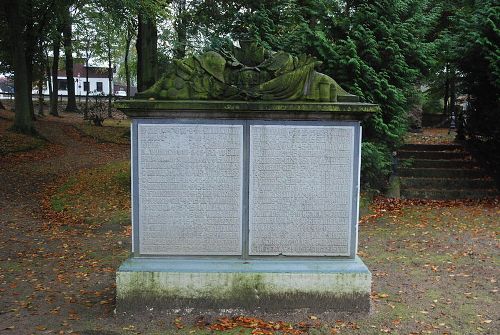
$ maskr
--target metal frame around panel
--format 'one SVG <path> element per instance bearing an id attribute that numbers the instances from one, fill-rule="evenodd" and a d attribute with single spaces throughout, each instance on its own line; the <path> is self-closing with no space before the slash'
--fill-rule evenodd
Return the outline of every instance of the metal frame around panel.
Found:
<path id="1" fill-rule="evenodd" d="M 189 259 L 212 258 L 232 258 L 255 259 L 275 258 L 284 259 L 329 259 L 356 258 L 359 197 L 359 178 L 360 156 L 361 131 L 360 122 L 356 121 L 307 121 L 279 120 L 275 121 L 259 120 L 224 120 L 202 119 L 147 119 L 133 118 L 132 123 L 131 140 L 132 152 L 131 163 L 132 176 L 137 176 L 132 183 L 132 214 L 133 256 L 138 257 L 160 257 Z M 139 251 L 139 194 L 138 155 L 138 124 L 206 124 L 243 125 L 243 150 L 242 201 L 242 252 L 241 256 L 233 256 L 221 255 L 208 256 L 150 255 L 142 255 Z M 249 205 L 250 131 L 250 125 L 284 125 L 307 126 L 352 126 L 354 130 L 353 149 L 351 221 L 350 255 L 346 257 L 342 256 L 249 256 Z"/>

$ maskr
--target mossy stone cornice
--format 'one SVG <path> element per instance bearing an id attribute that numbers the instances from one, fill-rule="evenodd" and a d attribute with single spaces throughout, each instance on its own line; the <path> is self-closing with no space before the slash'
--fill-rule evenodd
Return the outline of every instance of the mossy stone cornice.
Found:
<path id="1" fill-rule="evenodd" d="M 223 101 L 189 100 L 123 100 L 114 102 L 114 107 L 120 110 L 130 117 L 135 118 L 185 118 L 218 119 L 257 119 L 280 120 L 362 120 L 379 110 L 378 105 L 366 103 L 352 102 L 315 102 L 263 101 Z"/>

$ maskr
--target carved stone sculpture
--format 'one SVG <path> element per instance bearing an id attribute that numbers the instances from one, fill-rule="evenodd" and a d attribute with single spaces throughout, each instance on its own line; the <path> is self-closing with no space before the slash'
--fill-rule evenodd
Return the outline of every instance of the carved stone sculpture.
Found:
<path id="1" fill-rule="evenodd" d="M 344 90 L 330 77 L 314 70 L 321 63 L 312 57 L 303 55 L 297 57 L 284 51 L 270 52 L 253 42 L 240 41 L 241 47 L 234 47 L 231 51 L 223 50 L 206 52 L 200 55 L 189 56 L 181 60 L 176 59 L 168 66 L 166 71 L 161 78 L 150 88 L 137 94 L 135 98 L 148 99 L 171 100 L 261 100 L 343 102 L 357 102 L 359 97 L 349 94 Z"/>

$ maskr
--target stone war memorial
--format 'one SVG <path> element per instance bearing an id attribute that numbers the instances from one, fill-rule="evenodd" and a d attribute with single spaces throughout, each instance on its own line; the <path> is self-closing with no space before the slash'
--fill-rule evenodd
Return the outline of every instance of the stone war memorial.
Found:
<path id="1" fill-rule="evenodd" d="M 230 50 L 211 51 L 174 61 L 154 85 L 131 100 L 115 102 L 115 106 L 132 118 L 132 256 L 121 265 L 116 274 L 118 311 L 155 305 L 167 308 L 204 308 L 215 309 L 238 308 L 246 310 L 277 311 L 300 308 L 315 310 L 368 311 L 370 307 L 371 274 L 357 254 L 361 130 L 360 121 L 378 109 L 376 105 L 359 102 L 357 97 L 346 92 L 330 77 L 316 71 L 318 63 L 313 57 L 292 55 L 286 52 L 270 52 L 254 43 L 244 41 Z"/>

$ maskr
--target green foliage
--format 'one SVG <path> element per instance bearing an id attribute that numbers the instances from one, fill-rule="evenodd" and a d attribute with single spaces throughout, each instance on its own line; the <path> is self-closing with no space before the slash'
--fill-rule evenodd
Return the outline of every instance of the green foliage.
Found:
<path id="1" fill-rule="evenodd" d="M 361 161 L 362 163 L 361 168 L 362 172 L 361 177 L 361 183 L 364 189 L 371 189 L 382 190 L 386 188 L 387 184 L 387 179 L 391 172 L 391 153 L 386 146 L 382 144 L 367 142 L 363 142 L 362 147 Z"/>
<path id="2" fill-rule="evenodd" d="M 359 96 L 365 101 L 379 104 L 382 110 L 364 123 L 364 137 L 386 161 L 390 160 L 389 153 L 399 146 L 408 126 L 418 126 L 419 105 L 427 112 L 450 112 L 449 103 L 454 102 L 454 97 L 463 94 L 469 95 L 472 108 L 468 111 L 466 131 L 471 136 L 492 140 L 499 137 L 500 119 L 497 115 L 499 109 L 500 79 L 499 25 L 500 7 L 496 0 L 376 0 L 331 1 L 327 0 L 225 0 L 218 1 L 187 0 L 99 0 L 90 2 L 69 1 L 74 15 L 75 33 L 74 50 L 85 57 L 117 63 L 122 62 L 126 50 L 130 51 L 130 72 L 134 76 L 138 73 L 132 39 L 137 31 L 137 18 L 139 13 L 159 22 L 159 70 L 171 61 L 174 54 L 192 53 L 211 48 L 225 47 L 240 39 L 255 39 L 268 49 L 309 54 L 324 62 L 320 71 L 332 77 L 348 91 Z M 36 1 L 27 16 L 37 34 L 29 42 L 28 48 L 45 57 L 57 33 L 56 21 L 63 1 Z M 10 54 L 0 47 L 0 69 L 11 70 Z M 418 90 L 423 83 L 431 87 L 422 99 L 418 98 Z M 6 16 L 0 11 L 0 32 L 6 32 Z M 124 67 L 119 69 L 119 78 L 124 78 Z M 0 46 L 5 46 L 5 41 L 0 41 Z M 365 168 L 362 175 L 369 175 Z"/>
<path id="3" fill-rule="evenodd" d="M 435 3 L 440 13 L 432 31 L 435 36 L 433 72 L 429 79 L 431 100 L 438 100 L 448 96 L 445 92 L 448 86 L 452 86 L 449 93 L 468 97 L 471 108 L 467 111 L 465 129 L 469 136 L 476 137 L 499 138 L 500 120 L 497 115 L 500 108 L 500 33 L 499 29 L 500 19 L 500 6 L 496 0 L 463 0 L 451 2 L 442 0 Z M 450 104 L 454 100 L 450 98 Z M 452 109 L 450 105 L 448 112 Z"/>
<path id="4" fill-rule="evenodd" d="M 477 136 L 500 140 L 500 119 L 498 115 L 500 107 L 500 6 L 497 1 L 489 0 L 474 1 L 470 9 L 472 14 L 458 18 L 460 29 L 458 29 L 455 59 L 457 67 L 463 75 L 464 93 L 469 94 L 472 107 L 468 112 L 466 130 L 471 136 Z"/>
<path id="5" fill-rule="evenodd" d="M 135 49 L 136 48 L 132 46 L 130 49 L 129 69 L 131 78 L 131 82 L 134 87 L 137 83 L 136 79 L 137 77 L 137 54 Z M 126 78 L 125 63 L 124 59 L 119 59 L 119 67 L 116 75 L 117 75 L 118 79 L 123 82 L 126 82 Z"/>
<path id="6" fill-rule="evenodd" d="M 365 179 L 365 184 L 371 187 L 382 187 L 384 178 L 389 174 L 386 166 L 390 165 L 390 152 L 400 145 L 408 125 L 408 113 L 420 99 L 416 99 L 418 86 L 433 63 L 432 52 L 432 43 L 427 42 L 426 36 L 437 15 L 432 9 L 432 4 L 428 1 L 403 0 L 353 1 L 342 7 L 337 2 L 323 1 L 302 1 L 277 0 L 252 2 L 248 11 L 239 11 L 235 27 L 232 31 L 232 36 L 236 39 L 251 37 L 257 39 L 265 46 L 271 49 L 311 54 L 323 62 L 321 71 L 333 77 L 351 93 L 358 95 L 365 101 L 380 104 L 381 110 L 364 123 L 364 138 L 371 143 L 364 146 L 364 159 L 374 160 L 363 165 L 362 174 Z"/>
<path id="7" fill-rule="evenodd" d="M 468 9 L 470 14 L 466 16 L 457 16 L 458 23 L 456 48 L 455 61 L 457 67 L 463 75 L 463 91 L 467 94 L 470 107 L 466 112 L 464 129 L 469 138 L 469 143 L 473 148 L 479 159 L 489 168 L 491 173 L 495 176 L 498 184 L 500 184 L 500 170 L 498 163 L 500 156 L 500 119 L 498 114 L 500 109 L 500 6 L 497 1 L 489 0 L 472 1 Z"/>
<path id="8" fill-rule="evenodd" d="M 435 94 L 431 91 L 429 90 L 423 95 L 423 99 L 422 103 L 423 107 L 423 111 L 424 113 L 433 114 L 438 114 L 443 112 L 443 105 L 442 98 L 441 94 Z"/>
<path id="9" fill-rule="evenodd" d="M 500 6 L 496 0 L 464 0 L 449 2 L 443 0 L 438 2 L 437 6 L 442 8 L 440 17 L 435 28 L 436 32 L 434 74 L 430 81 L 431 86 L 428 105 L 443 97 L 443 89 L 451 78 L 456 82 L 456 94 L 467 98 L 469 108 L 465 111 L 465 115 L 458 115 L 460 134 L 466 136 L 482 160 L 488 163 L 498 177 L 498 158 L 500 154 L 500 119 L 498 115 L 500 108 Z"/>

